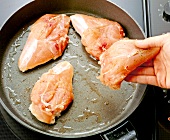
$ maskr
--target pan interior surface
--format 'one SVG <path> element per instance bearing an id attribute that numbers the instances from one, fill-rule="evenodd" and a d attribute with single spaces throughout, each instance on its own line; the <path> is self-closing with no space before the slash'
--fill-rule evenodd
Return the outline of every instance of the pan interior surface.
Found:
<path id="1" fill-rule="evenodd" d="M 112 90 L 105 86 L 96 78 L 100 72 L 100 67 L 97 61 L 92 58 L 85 50 L 84 46 L 82 45 L 80 36 L 75 32 L 74 28 L 70 24 L 69 35 L 70 41 L 62 56 L 56 60 L 53 60 L 43 65 L 37 67 L 24 73 L 20 72 L 18 68 L 18 59 L 20 55 L 28 36 L 31 26 L 38 18 L 29 17 L 29 22 L 25 22 L 11 38 L 6 37 L 7 41 L 3 45 L 1 49 L 1 95 L 1 102 L 3 106 L 12 117 L 25 126 L 33 130 L 49 135 L 59 137 L 82 137 L 97 134 L 105 131 L 115 126 L 129 116 L 133 112 L 140 102 L 143 96 L 146 86 L 132 83 L 123 82 L 120 90 Z M 43 73 L 47 72 L 51 68 L 61 61 L 68 61 L 73 65 L 74 69 L 73 88 L 74 100 L 67 110 L 62 113 L 61 117 L 56 118 L 56 123 L 53 125 L 49 125 L 39 122 L 30 112 L 28 108 L 31 103 L 30 96 L 31 91 L 35 83 Z M 98 16 L 106 18 L 106 17 L 119 22 L 126 30 L 128 37 L 133 38 L 144 38 L 142 32 L 136 23 L 123 11 L 115 5 L 105 1 L 101 0 L 101 3 L 106 3 L 111 10 L 119 12 L 120 16 L 121 14 L 125 15 L 125 20 L 129 19 L 133 23 L 128 23 L 128 21 L 121 21 L 121 17 L 117 17 L 115 13 L 109 16 L 108 10 L 104 13 L 100 10 L 91 10 L 96 3 L 96 1 L 85 1 L 90 3 L 88 8 L 86 7 L 85 11 L 81 11 L 81 6 L 77 5 L 83 0 L 77 1 L 72 0 L 70 1 L 78 4 L 76 5 L 65 10 L 59 9 L 49 13 L 64 13 L 68 15 L 74 14 L 78 12 L 85 14 Z M 51 0 L 51 3 L 60 3 L 60 1 Z M 29 4 L 25 8 L 29 9 Z M 44 15 L 43 11 L 40 15 Z M 75 9 L 76 6 L 80 8 Z M 20 12 L 25 9 L 21 9 Z M 131 24 L 130 26 L 125 24 Z"/>

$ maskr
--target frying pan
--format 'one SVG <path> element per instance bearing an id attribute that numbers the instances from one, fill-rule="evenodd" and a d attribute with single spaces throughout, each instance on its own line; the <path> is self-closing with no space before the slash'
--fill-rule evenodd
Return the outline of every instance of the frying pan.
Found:
<path id="1" fill-rule="evenodd" d="M 146 85 L 123 82 L 120 90 L 112 90 L 101 84 L 99 80 L 96 78 L 99 74 L 100 68 L 97 61 L 90 57 L 90 56 L 85 50 L 81 43 L 79 35 L 75 32 L 74 28 L 70 25 L 69 33 L 70 41 L 63 55 L 55 61 L 53 60 L 45 64 L 28 71 L 24 73 L 20 72 L 17 65 L 18 59 L 29 34 L 31 25 L 41 16 L 47 13 L 64 13 L 70 15 L 77 13 L 86 14 L 109 19 L 119 22 L 124 29 L 127 37 L 134 39 L 141 39 L 145 38 L 144 34 L 140 27 L 132 17 L 126 12 L 115 4 L 105 0 L 36 0 L 26 5 L 14 13 L 1 28 L 0 35 L 0 65 L 1 71 L 0 98 L 0 102 L 5 110 L 18 122 L 24 126 L 30 129 L 50 136 L 66 138 L 75 138 L 91 136 L 102 133 L 116 126 L 126 119 L 138 106 L 144 96 Z M 28 109 L 30 104 L 30 94 L 34 84 L 43 73 L 47 71 L 61 61 L 68 61 L 74 66 L 73 91 L 75 97 L 73 103 L 69 106 L 67 110 L 62 113 L 61 117 L 56 118 L 56 123 L 53 125 L 48 125 L 40 122 L 32 115 Z"/>

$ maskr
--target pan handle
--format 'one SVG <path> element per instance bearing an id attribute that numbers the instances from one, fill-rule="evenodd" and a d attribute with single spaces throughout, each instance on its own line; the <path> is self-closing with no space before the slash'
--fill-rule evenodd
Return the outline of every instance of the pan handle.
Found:
<path id="1" fill-rule="evenodd" d="M 131 122 L 127 121 L 126 122 L 122 124 L 122 125 L 115 129 L 105 133 L 106 134 L 101 134 L 102 139 L 105 140 L 138 140 L 137 138 L 137 134 L 135 130 L 133 124 L 132 126 Z"/>

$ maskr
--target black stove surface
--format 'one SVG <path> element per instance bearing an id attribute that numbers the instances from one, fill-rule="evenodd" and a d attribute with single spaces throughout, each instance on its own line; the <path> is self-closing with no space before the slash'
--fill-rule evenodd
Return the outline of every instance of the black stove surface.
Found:
<path id="1" fill-rule="evenodd" d="M 159 88 L 156 89 L 157 93 L 155 94 L 156 96 L 156 101 L 155 99 L 156 105 L 156 113 L 157 119 L 156 117 L 157 128 L 157 132 L 158 140 L 169 140 L 170 138 L 170 90 L 163 90 Z"/>

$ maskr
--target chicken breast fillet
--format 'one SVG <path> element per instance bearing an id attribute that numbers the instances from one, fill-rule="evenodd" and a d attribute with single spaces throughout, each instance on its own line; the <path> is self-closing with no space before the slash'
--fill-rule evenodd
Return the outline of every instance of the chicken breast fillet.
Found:
<path id="1" fill-rule="evenodd" d="M 68 43 L 69 39 L 67 34 L 69 29 L 70 23 L 70 17 L 69 17 L 64 14 L 46 14 L 40 18 L 33 24 L 31 28 L 31 32 L 29 34 L 28 38 L 20 56 L 18 63 L 18 66 L 21 71 L 24 72 L 29 69 L 31 69 L 37 66 L 45 63 L 52 59 L 55 59 L 62 55 L 62 54 Z"/>
<path id="2" fill-rule="evenodd" d="M 72 83 L 73 73 L 73 69 L 72 65 L 68 62 L 66 61 L 62 61 L 64 62 L 61 62 L 51 69 L 48 72 L 43 74 L 40 78 L 35 84 L 33 88 L 30 97 L 31 95 L 31 100 L 32 102 L 29 108 L 29 109 L 34 116 L 40 121 L 48 124 L 52 124 L 55 123 L 55 116 L 59 117 L 61 114 L 61 112 L 65 110 L 73 100 L 74 96 L 73 94 Z"/>
<path id="3" fill-rule="evenodd" d="M 121 39 L 125 36 L 125 34 L 121 25 L 117 22 L 101 18 L 80 14 L 75 14 L 70 17 L 72 23 L 74 28 L 75 28 L 76 32 L 80 34 L 82 43 L 85 47 L 86 51 L 98 60 L 101 54 L 111 46 L 112 44 Z"/>
<path id="4" fill-rule="evenodd" d="M 127 75 L 139 66 L 145 62 L 150 60 L 157 55 L 160 49 L 160 48 L 140 49 L 135 47 L 135 40 L 125 40 L 125 39 L 114 43 L 113 45 L 100 56 L 100 59 L 99 64 L 101 64 L 101 69 L 99 78 L 102 83 L 107 86 L 108 86 L 113 89 L 119 89 L 120 87 L 122 82 Z"/>

